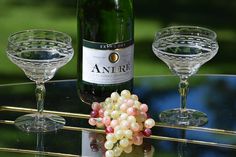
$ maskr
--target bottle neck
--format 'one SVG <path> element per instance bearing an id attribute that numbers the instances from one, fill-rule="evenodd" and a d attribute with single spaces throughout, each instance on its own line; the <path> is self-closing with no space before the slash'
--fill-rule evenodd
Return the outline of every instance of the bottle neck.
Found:
<path id="1" fill-rule="evenodd" d="M 90 41 L 105 43 L 114 43 L 127 41 L 132 40 L 133 42 L 134 36 L 134 29 L 133 6 L 133 0 L 102 0 L 98 1 L 90 0 L 78 0 L 78 6 L 77 10 L 78 14 L 78 36 L 83 39 Z"/>

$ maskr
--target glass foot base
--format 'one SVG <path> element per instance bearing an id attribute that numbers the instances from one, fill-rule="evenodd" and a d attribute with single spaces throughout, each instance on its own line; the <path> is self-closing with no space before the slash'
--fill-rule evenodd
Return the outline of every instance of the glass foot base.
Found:
<path id="1" fill-rule="evenodd" d="M 207 115 L 205 113 L 197 111 L 198 110 L 189 109 L 183 110 L 185 111 L 181 113 L 180 109 L 170 109 L 172 110 L 167 110 L 160 113 L 159 117 L 160 121 L 166 124 L 178 126 L 201 126 L 205 125 L 208 121 Z"/>
<path id="2" fill-rule="evenodd" d="M 27 132 L 48 132 L 55 131 L 62 128 L 65 124 L 65 119 L 59 116 L 50 114 L 41 114 L 35 113 L 37 114 L 28 114 L 20 117 L 15 120 L 15 125 L 21 130 Z"/>

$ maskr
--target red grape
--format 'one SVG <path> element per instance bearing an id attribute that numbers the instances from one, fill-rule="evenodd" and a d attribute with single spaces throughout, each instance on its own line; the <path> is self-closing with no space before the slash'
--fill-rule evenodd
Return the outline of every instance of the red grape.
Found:
<path id="1" fill-rule="evenodd" d="M 92 110 L 90 114 L 91 117 L 93 118 L 97 118 L 99 116 L 99 112 L 96 110 Z"/>
<path id="2" fill-rule="evenodd" d="M 152 133 L 151 129 L 147 128 L 142 132 L 144 136 L 149 137 Z"/>
<path id="3" fill-rule="evenodd" d="M 114 133 L 114 129 L 110 126 L 108 126 L 108 128 L 107 126 L 105 130 L 106 134 L 110 133 Z"/>

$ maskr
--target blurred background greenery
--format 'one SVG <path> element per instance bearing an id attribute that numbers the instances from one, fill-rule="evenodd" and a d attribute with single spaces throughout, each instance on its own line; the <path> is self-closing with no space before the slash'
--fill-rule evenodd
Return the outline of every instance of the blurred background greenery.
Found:
<path id="1" fill-rule="evenodd" d="M 135 22 L 135 60 L 134 64 L 135 68 L 135 76 L 146 75 L 156 75 L 171 74 L 166 65 L 153 54 L 151 47 L 155 32 L 166 26 L 175 25 L 196 25 L 210 28 L 218 33 L 218 40 L 220 47 L 218 54 L 210 61 L 200 68 L 199 74 L 236 74 L 236 39 L 236 0 L 217 1 L 213 0 L 155 0 L 134 0 Z M 7 42 L 7 38 L 11 33 L 22 30 L 37 28 L 52 29 L 68 33 L 73 39 L 73 45 L 76 50 L 76 0 L 0 0 L 0 79 L 0 84 L 7 83 L 24 82 L 29 81 L 21 70 L 17 66 L 10 62 L 5 53 Z M 20 99 L 28 101 L 26 102 L 20 100 L 21 104 L 31 105 L 35 102 L 33 94 L 34 86 L 26 86 L 18 88 L 14 86 L 9 91 L 5 90 L 0 90 L 1 100 L 2 104 L 12 103 L 18 104 Z M 77 77 L 77 50 L 72 61 L 58 71 L 53 79 L 72 79 Z M 14 141 L 17 135 L 1 127 L 0 141 L 5 141 L 4 138 L 8 138 L 11 145 L 10 136 Z M 8 92 L 19 92 L 18 96 L 12 97 Z M 49 97 L 58 91 L 48 91 Z M 29 136 L 28 138 L 31 142 L 36 138 Z M 0 146 L 4 146 L 9 143 L 0 142 Z M 176 82 L 172 82 L 172 84 L 168 83 L 171 86 L 176 86 Z M 2 154 L 2 156 L 13 156 L 10 154 Z M 53 108 L 55 103 L 50 103 Z M 159 83 L 159 87 L 165 85 Z M 176 154 L 170 155 L 165 156 L 176 156 Z M 18 143 L 15 145 L 20 145 L 23 143 Z M 75 139 L 73 133 L 71 136 Z M 25 157 L 27 155 L 18 155 Z M 57 141 L 49 139 L 53 142 Z"/>
<path id="2" fill-rule="evenodd" d="M 163 62 L 156 58 L 152 51 L 151 46 L 155 32 L 164 27 L 172 25 L 195 25 L 207 27 L 215 31 L 218 35 L 218 39 L 220 47 L 219 51 L 215 58 L 208 62 L 200 69 L 199 73 L 206 74 L 206 73 L 215 74 L 236 74 L 235 62 L 236 56 L 235 51 L 236 53 L 236 1 L 232 0 L 222 1 L 215 1 L 211 0 L 207 1 L 203 0 L 194 1 L 184 0 L 167 0 L 163 1 L 159 0 L 150 0 L 146 1 L 140 0 L 134 0 L 135 20 L 135 60 L 134 64 L 135 68 L 135 76 L 146 75 L 152 75 L 171 74 L 169 70 Z M 38 1 L 34 0 L 1 0 L 0 3 L 0 58 L 1 62 L 0 69 L 0 83 L 8 83 L 29 81 L 20 69 L 9 61 L 6 56 L 5 51 L 9 34 L 21 30 L 36 28 L 53 29 L 65 32 L 72 36 L 74 48 L 76 49 L 76 0 L 42 0 Z M 56 73 L 55 79 L 67 79 L 76 78 L 77 72 L 76 68 L 77 66 L 77 50 L 72 61 Z"/>

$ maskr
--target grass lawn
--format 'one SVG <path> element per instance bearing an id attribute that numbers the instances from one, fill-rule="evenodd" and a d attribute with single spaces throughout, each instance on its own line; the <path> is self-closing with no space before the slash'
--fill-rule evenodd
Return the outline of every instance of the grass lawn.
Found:
<path id="1" fill-rule="evenodd" d="M 72 36 L 74 48 L 76 49 L 76 10 L 74 9 L 75 15 L 65 14 L 65 12 L 69 10 L 54 7 L 49 5 L 35 6 L 6 6 L 1 6 L 2 11 L 0 15 L 0 23 L 1 27 L 0 32 L 0 51 L 1 49 L 0 58 L 1 64 L 0 68 L 0 72 L 1 78 L 0 83 L 7 83 L 27 81 L 28 80 L 23 73 L 17 66 L 10 62 L 5 53 L 7 42 L 7 38 L 11 33 L 22 30 L 29 29 L 37 28 L 52 29 L 65 32 Z M 135 68 L 134 72 L 135 76 L 146 75 L 150 75 L 171 74 L 169 70 L 165 64 L 155 57 L 151 49 L 151 46 L 155 32 L 160 29 L 160 25 L 157 21 L 153 20 L 147 20 L 136 18 L 135 23 L 135 59 L 134 64 Z M 234 64 L 231 63 L 213 64 L 212 60 L 211 63 L 205 65 L 200 69 L 199 73 L 236 73 L 236 69 L 234 68 Z M 76 68 L 77 64 L 77 53 L 75 50 L 75 55 L 71 62 L 57 72 L 54 79 L 76 78 L 77 72 Z M 219 33 L 222 35 L 226 34 L 230 41 L 233 38 L 232 33 L 225 31 Z"/>

